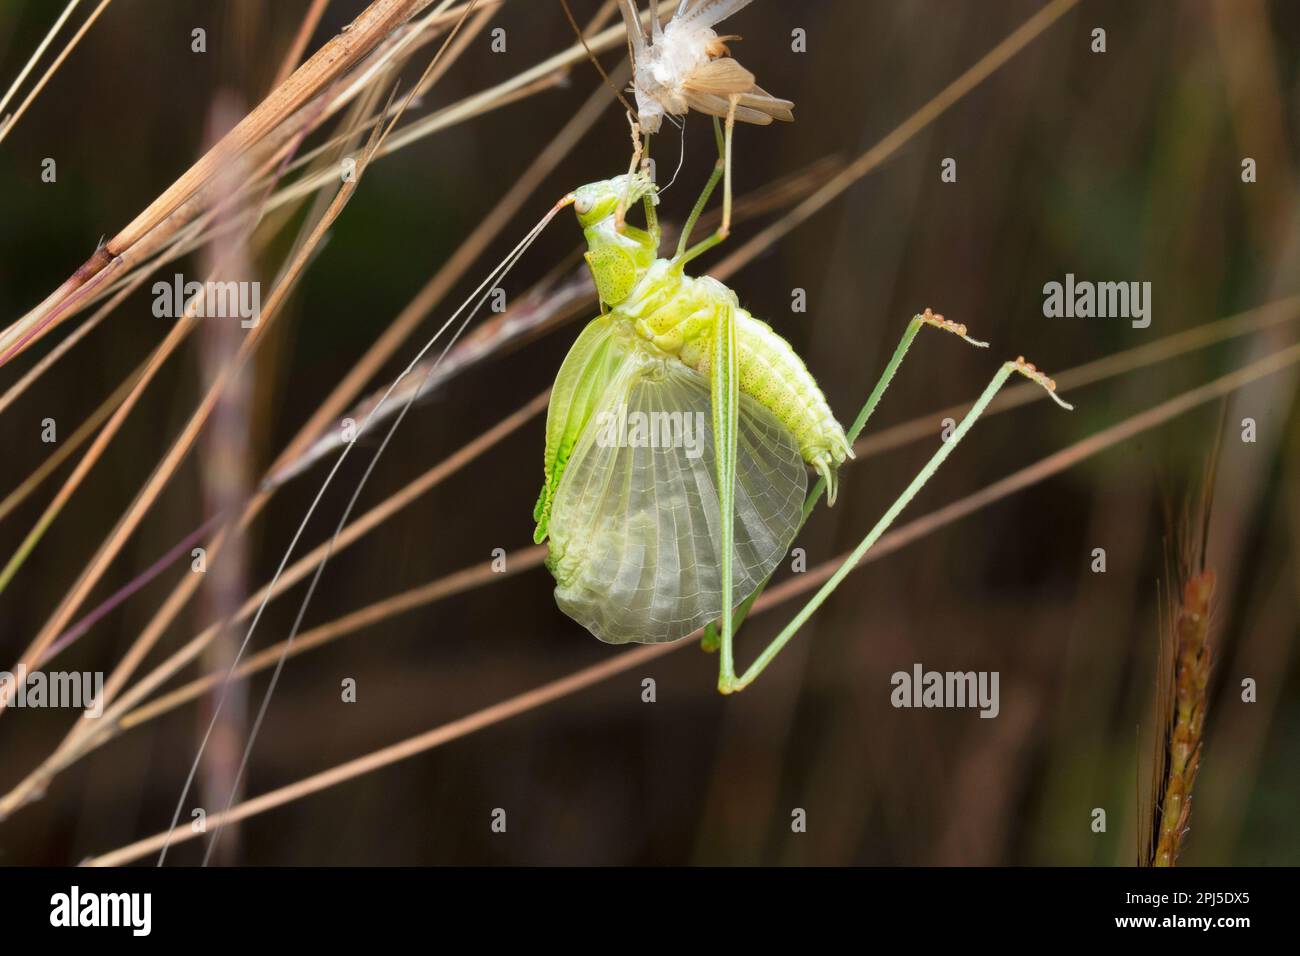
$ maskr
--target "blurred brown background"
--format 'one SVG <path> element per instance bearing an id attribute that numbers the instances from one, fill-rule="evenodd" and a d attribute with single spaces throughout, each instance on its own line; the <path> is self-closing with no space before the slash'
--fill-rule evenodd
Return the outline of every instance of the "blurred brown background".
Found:
<path id="1" fill-rule="evenodd" d="M 1221 409 L 1212 402 L 934 533 L 855 573 L 753 688 L 730 700 L 715 693 L 716 661 L 693 647 L 417 757 L 254 818 L 223 837 L 229 861 L 257 864 L 610 864 L 643 863 L 928 864 L 1128 864 L 1135 858 L 1136 791 L 1147 791 L 1165 505 L 1192 489 L 1214 442 Z M 930 305 L 993 343 L 988 353 L 922 333 L 870 427 L 873 432 L 975 397 L 1001 360 L 1023 354 L 1053 374 L 1300 291 L 1297 150 L 1300 146 L 1300 6 L 1287 2 L 1086 0 L 884 164 L 730 280 L 745 306 L 791 340 L 847 424 L 876 380 L 910 314 Z M 214 96 L 228 94 L 245 109 L 261 98 L 308 4 L 303 0 L 138 0 L 112 4 L 0 149 L 0 316 L 6 324 L 34 305 L 201 153 Z M 1300 569 L 1300 434 L 1293 367 L 1230 399 L 1209 551 L 1220 581 L 1208 731 L 1184 864 L 1300 864 L 1300 703 L 1295 649 Z M 568 85 L 488 114 L 377 161 L 254 367 L 249 473 L 259 475 L 317 404 L 599 84 L 590 64 L 578 64 Z M 602 645 L 555 609 L 548 574 L 538 568 L 401 616 L 289 661 L 259 739 L 245 792 L 259 794 L 622 652 Z M 856 158 L 1041 7 L 1037 0 L 760 0 L 721 27 L 765 87 L 797 102 L 795 125 L 738 131 L 735 173 L 739 196 L 828 156 Z M 305 627 L 528 543 L 541 468 L 543 424 L 539 418 L 329 563 Z M 44 799 L 0 824 L 0 864 L 67 864 L 165 829 L 209 712 L 191 704 L 127 734 L 58 778 Z M 1293 322 L 1071 392 L 1072 415 L 1041 401 L 981 422 L 903 517 L 915 518 L 1166 399 L 1297 340 Z M 162 373 L 107 454 L 0 600 L 0 667 L 15 661 L 132 497 L 199 397 L 200 359 L 193 342 Z M 408 415 L 357 506 L 367 509 L 547 387 L 579 326 L 573 323 L 468 372 Z M 68 435 L 164 334 L 147 291 L 135 295 L 0 419 L 5 495 L 47 455 L 38 423 L 53 416 Z M 491 25 L 507 29 L 507 52 L 493 53 L 485 32 L 411 115 L 420 115 L 506 79 L 573 42 L 557 1 L 507 0 Z M 939 417 L 932 438 L 852 465 L 833 511 L 819 510 L 800 540 L 811 566 L 851 548 L 938 445 Z M 607 114 L 387 369 L 392 375 L 558 195 L 627 168 L 627 125 L 613 98 Z M 203 520 L 202 454 L 192 457 L 96 592 L 95 603 L 144 569 Z M 1001 715 L 891 708 L 889 675 L 919 662 L 928 669 L 1000 671 Z M 1070 272 L 1082 279 L 1152 282 L 1153 323 L 1042 317 L 1042 285 Z M 180 564 L 116 610 L 59 660 L 62 669 L 110 669 L 186 568 Z M 268 580 L 325 471 L 319 467 L 284 490 L 250 537 L 247 585 Z M 7 789 L 49 752 L 69 726 L 68 712 L 24 711 L 0 719 L 0 786 Z M 0 1 L 0 83 L 9 84 L 62 7 L 61 3 Z M 680 222 L 706 176 L 714 148 L 706 121 L 687 122 L 684 166 L 660 213 Z M 572 250 L 579 235 L 567 213 L 535 245 L 505 286 L 519 294 Z M 330 533 L 369 455 L 351 458 L 303 540 L 310 547 Z M 57 486 L 52 483 L 0 525 L 0 554 L 10 555 Z M 253 646 L 286 636 L 303 586 L 269 606 Z M 792 601 L 747 625 L 743 661 L 798 608 Z M 212 620 L 200 599 L 169 630 L 155 661 Z M 361 0 L 334 0 L 311 50 L 360 12 Z M 676 162 L 676 132 L 657 142 L 661 182 Z M 5 388 L 64 332 L 0 372 Z M 775 216 L 743 221 L 713 262 Z M 190 30 L 208 30 L 208 54 L 190 53 Z M 1241 183 L 1242 157 L 1258 159 L 1259 182 Z M 1258 680 L 1259 702 L 1240 702 L 1241 678 Z M 343 678 L 357 679 L 358 703 L 338 702 Z M 58 160 L 58 183 L 40 182 L 42 158 Z M 508 833 L 488 829 L 494 807 L 508 810 Z M 172 851 L 178 864 L 201 858 L 195 841 Z M 945 156 L 958 160 L 957 183 L 939 182 Z M 1238 440 L 1245 416 L 1258 421 L 1257 443 Z M 808 833 L 790 832 L 794 807 L 807 809 Z M 790 312 L 792 289 L 807 290 L 808 313 Z M 1091 832 L 1092 808 L 1108 810 L 1107 833 Z M 267 288 L 285 248 L 259 264 Z M 1089 51 L 1093 28 L 1107 30 L 1107 53 Z M 656 678 L 658 702 L 641 702 L 642 678 Z M 598 0 L 571 0 L 580 21 L 594 14 Z M 1095 547 L 1107 549 L 1107 573 L 1089 571 Z M 808 52 L 791 52 L 792 29 L 807 30 Z M 260 701 L 265 673 L 251 683 L 247 710 Z"/>

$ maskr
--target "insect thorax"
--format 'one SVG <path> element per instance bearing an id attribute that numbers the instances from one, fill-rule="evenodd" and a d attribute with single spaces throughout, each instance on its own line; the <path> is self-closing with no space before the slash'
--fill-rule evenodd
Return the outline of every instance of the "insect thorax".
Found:
<path id="1" fill-rule="evenodd" d="M 622 230 L 616 229 L 612 216 L 585 228 L 584 233 L 589 249 L 585 257 L 602 303 L 617 307 L 633 293 L 655 261 L 657 253 L 653 237 L 643 230 L 626 224 Z"/>
<path id="2" fill-rule="evenodd" d="M 722 309 L 739 307 L 734 291 L 711 277 L 689 277 L 665 259 L 657 259 L 629 295 L 616 309 L 616 314 L 630 322 L 639 336 L 665 355 L 678 358 L 690 367 L 698 369 Z"/>

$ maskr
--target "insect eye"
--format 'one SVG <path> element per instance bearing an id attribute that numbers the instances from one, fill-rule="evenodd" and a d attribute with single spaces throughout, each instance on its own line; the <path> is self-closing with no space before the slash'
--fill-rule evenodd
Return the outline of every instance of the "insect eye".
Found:
<path id="1" fill-rule="evenodd" d="M 584 215 L 590 213 L 593 207 L 593 201 L 588 197 L 582 196 L 575 199 L 574 207 L 577 214 Z"/>

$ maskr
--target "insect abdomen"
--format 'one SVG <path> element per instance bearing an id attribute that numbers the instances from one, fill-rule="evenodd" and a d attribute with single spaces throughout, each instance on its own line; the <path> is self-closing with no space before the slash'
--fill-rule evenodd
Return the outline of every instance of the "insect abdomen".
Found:
<path id="1" fill-rule="evenodd" d="M 844 432 L 832 413 L 822 391 L 792 347 L 766 324 L 754 318 L 745 310 L 737 308 L 736 324 L 741 389 L 773 412 L 792 432 L 806 461 L 825 475 L 844 461 L 852 453 Z"/>
<path id="2" fill-rule="evenodd" d="M 704 376 L 709 376 L 713 333 L 728 308 L 735 311 L 740 390 L 766 407 L 794 436 L 805 461 L 827 480 L 828 500 L 833 503 L 836 489 L 835 469 L 853 453 L 842 428 L 836 420 L 819 386 L 788 342 L 768 326 L 737 305 L 734 293 L 720 282 L 709 277 L 690 278 L 671 271 L 671 264 L 659 259 L 638 288 L 638 294 L 620 306 L 620 312 L 633 321 L 638 333 Z"/>
<path id="3" fill-rule="evenodd" d="M 842 428 L 835 418 L 819 386 L 793 348 L 775 331 L 743 309 L 736 307 L 736 327 L 740 381 L 739 388 L 770 410 L 792 433 L 805 460 L 827 480 L 830 502 L 834 501 L 836 468 L 853 453 Z M 681 358 L 703 375 L 709 375 L 710 336 L 702 336 L 682 349 Z"/>

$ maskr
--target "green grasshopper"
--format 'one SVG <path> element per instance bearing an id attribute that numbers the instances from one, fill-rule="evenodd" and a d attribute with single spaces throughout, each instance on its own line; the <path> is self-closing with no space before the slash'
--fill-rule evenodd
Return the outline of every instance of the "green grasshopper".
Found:
<path id="1" fill-rule="evenodd" d="M 986 348 L 966 335 L 966 328 L 927 311 L 913 319 L 852 429 L 846 435 L 805 365 L 782 337 L 739 306 L 735 293 L 716 279 L 686 275 L 686 265 L 727 237 L 730 223 L 730 151 L 733 122 L 729 116 L 725 133 L 715 119 L 720 159 L 684 227 L 672 258 L 661 258 L 654 184 L 640 172 L 590 184 L 570 195 L 588 246 L 586 258 L 599 295 L 602 314 L 589 323 L 570 350 L 557 376 L 548 411 L 544 484 L 534 512 L 537 543 L 549 539 L 548 566 L 556 580 L 556 601 L 564 612 L 608 643 L 674 641 L 718 620 L 719 691 L 738 692 L 753 681 L 901 512 L 972 426 L 1010 375 L 1017 372 L 1041 384 L 1062 407 L 1053 382 L 1022 358 L 1004 364 L 964 419 L 853 553 L 749 668 L 737 675 L 732 647 L 738 617 L 733 595 L 748 596 L 739 617 L 762 589 L 822 493 L 834 504 L 839 470 L 922 325 L 932 325 Z M 692 247 L 690 236 L 720 179 L 727 178 L 720 230 Z M 628 200 L 645 204 L 646 229 L 622 223 L 621 210 Z M 703 423 L 703 453 L 692 457 L 688 447 L 692 420 Z M 820 476 L 807 499 L 807 464 Z"/>

